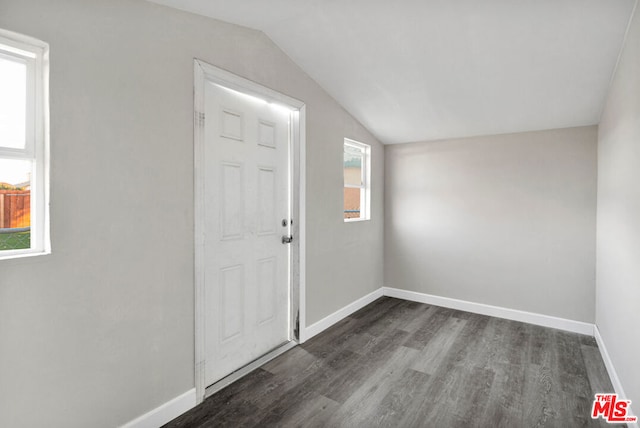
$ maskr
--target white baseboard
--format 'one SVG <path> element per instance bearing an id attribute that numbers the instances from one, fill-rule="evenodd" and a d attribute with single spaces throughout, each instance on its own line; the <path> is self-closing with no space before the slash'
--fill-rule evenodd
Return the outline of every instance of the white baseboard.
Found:
<path id="1" fill-rule="evenodd" d="M 122 428 L 157 428 L 163 425 L 186 412 L 196 406 L 196 390 L 193 388 L 143 415 L 123 425 Z"/>
<path id="2" fill-rule="evenodd" d="M 464 311 L 501 318 L 533 324 L 591 336 L 594 336 L 594 328 L 593 324 L 546 315 L 467 301 L 388 287 L 382 287 L 340 309 L 308 327 L 301 329 L 300 344 L 320 333 L 351 314 L 377 299 L 383 296 L 424 303 Z"/>
<path id="3" fill-rule="evenodd" d="M 383 294 L 386 296 L 444 307 L 469 312 L 501 318 L 533 324 L 591 336 L 594 336 L 594 324 L 571 320 L 545 315 L 473 302 L 444 297 L 387 287 L 383 287 Z"/>
<path id="4" fill-rule="evenodd" d="M 598 345 L 599 350 L 611 381 L 615 391 L 621 398 L 627 399 L 622 385 L 606 347 L 605 343 L 596 325 L 594 328 L 594 336 Z M 639 428 L 639 423 L 627 423 L 628 428 Z M 635 406 L 639 406 L 637 402 Z M 632 401 L 632 408 L 634 407 Z M 635 413 L 631 414 L 635 416 Z"/>
<path id="5" fill-rule="evenodd" d="M 351 303 L 313 324 L 300 331 L 300 343 L 302 343 L 318 334 L 370 303 L 383 296 L 383 288 L 380 288 Z"/>

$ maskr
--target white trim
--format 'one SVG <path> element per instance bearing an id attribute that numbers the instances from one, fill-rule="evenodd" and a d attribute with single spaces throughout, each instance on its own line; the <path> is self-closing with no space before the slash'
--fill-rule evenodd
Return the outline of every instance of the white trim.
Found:
<path id="1" fill-rule="evenodd" d="M 295 235 L 296 230 L 298 235 L 297 247 L 298 255 L 297 271 L 298 291 L 298 341 L 302 344 L 303 332 L 306 327 L 306 104 L 299 109 L 298 120 L 298 126 L 299 130 L 298 139 L 298 149 L 297 158 L 294 152 L 294 179 L 297 179 L 298 190 L 297 194 L 298 198 L 298 202 L 293 211 L 297 208 L 299 219 L 293 229 Z M 292 276 L 295 280 L 295 272 L 292 272 Z M 294 181 L 294 189 L 296 184 Z"/>
<path id="2" fill-rule="evenodd" d="M 444 297 L 387 287 L 383 287 L 385 296 L 392 297 L 449 308 L 485 315 L 517 321 L 538 325 L 591 336 L 594 336 L 594 326 L 593 324 L 540 314 L 490 305 Z"/>
<path id="3" fill-rule="evenodd" d="M 356 218 L 347 218 L 343 220 L 346 223 L 361 221 L 367 221 L 371 219 L 371 209 L 370 205 L 371 195 L 371 146 L 349 138 L 344 138 L 343 147 L 349 146 L 362 152 L 361 179 L 362 184 L 358 185 L 345 184 L 343 179 L 343 186 L 346 188 L 353 188 L 360 189 L 360 217 Z"/>
<path id="4" fill-rule="evenodd" d="M 603 339 L 596 324 L 594 327 L 594 335 L 602 358 L 615 391 L 620 397 L 627 399 L 627 398 L 622 385 L 606 347 Z M 639 428 L 639 423 L 626 423 L 629 428 Z M 636 415 L 632 412 L 631 412 L 628 416 Z"/>
<path id="5" fill-rule="evenodd" d="M 288 109 L 299 110 L 306 105 L 305 103 L 297 99 L 288 96 L 230 72 L 197 59 L 194 59 L 195 66 L 201 68 L 203 75 L 209 80 L 219 85 L 243 94 L 249 95 L 273 104 L 279 105 L 283 105 Z"/>
<path id="6" fill-rule="evenodd" d="M 49 44 L 28 36 L 0 29 L 0 44 L 4 55 L 24 63 L 27 71 L 27 98 L 25 147 L 21 149 L 0 148 L 0 157 L 7 159 L 18 159 L 32 162 L 31 191 L 31 245 L 29 249 L 11 250 L 4 250 L 0 252 L 0 260 L 51 254 L 51 249 L 49 227 L 49 142 Z"/>
<path id="7" fill-rule="evenodd" d="M 300 343 L 305 342 L 380 297 L 384 296 L 449 308 L 469 312 L 527 323 L 585 335 L 594 336 L 594 328 L 593 324 L 546 315 L 472 302 L 438 296 L 388 287 L 382 287 L 347 305 L 308 327 L 303 328 L 301 320 Z"/>
<path id="8" fill-rule="evenodd" d="M 207 387 L 205 391 L 205 399 L 226 387 L 270 361 L 279 356 L 298 345 L 296 342 L 290 341 L 257 359 L 249 364 L 234 372 L 215 383 Z"/>
<path id="9" fill-rule="evenodd" d="M 204 210 L 204 125 L 202 119 L 204 107 L 204 96 L 205 76 L 204 71 L 196 60 L 194 66 L 194 283 L 195 287 L 194 298 L 195 323 L 194 327 L 195 337 L 195 380 L 196 399 L 199 404 L 204 398 L 206 386 L 205 375 L 206 348 L 205 343 L 205 313 L 204 238 L 204 227 L 200 219 Z"/>
<path id="10" fill-rule="evenodd" d="M 299 218 L 295 220 L 293 230 L 299 229 L 299 240 L 294 240 L 289 250 L 298 253 L 298 258 L 292 255 L 291 290 L 291 311 L 300 308 L 300 327 L 304 326 L 304 267 L 305 213 L 304 209 L 305 199 L 305 137 L 306 133 L 305 104 L 301 101 L 194 58 L 194 228 L 195 326 L 195 383 L 196 397 L 198 404 L 204 399 L 206 391 L 205 369 L 206 361 L 205 307 L 204 290 L 205 285 L 204 270 L 204 170 L 204 96 L 205 82 L 210 82 L 234 91 L 257 98 L 277 106 L 282 106 L 291 111 L 295 121 L 293 134 L 294 175 L 297 171 L 299 183 L 293 183 L 292 194 L 292 215 L 299 212 Z"/>
<path id="11" fill-rule="evenodd" d="M 347 305 L 301 331 L 301 343 L 315 336 L 370 303 L 383 296 L 383 287 L 376 290 Z"/>
<path id="12" fill-rule="evenodd" d="M 196 406 L 196 389 L 193 388 L 139 417 L 121 426 L 121 428 L 157 428 L 167 423 Z"/>
<path id="13" fill-rule="evenodd" d="M 48 50 L 49 46 L 48 44 L 36 38 L 19 33 L 3 29 L 0 29 L 0 43 L 11 45 L 16 49 L 12 51 L 18 55 L 34 58 L 40 53 L 40 50 Z"/>

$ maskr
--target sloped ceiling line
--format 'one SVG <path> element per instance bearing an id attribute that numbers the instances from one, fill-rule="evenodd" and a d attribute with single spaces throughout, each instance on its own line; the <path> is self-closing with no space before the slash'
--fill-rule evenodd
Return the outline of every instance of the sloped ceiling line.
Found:
<path id="1" fill-rule="evenodd" d="M 383 143 L 398 143 L 539 130 L 596 124 L 599 120 L 608 88 L 636 0 L 489 0 L 482 2 L 471 0 L 407 0 L 396 2 L 371 0 L 152 0 L 158 3 L 262 31 Z"/>

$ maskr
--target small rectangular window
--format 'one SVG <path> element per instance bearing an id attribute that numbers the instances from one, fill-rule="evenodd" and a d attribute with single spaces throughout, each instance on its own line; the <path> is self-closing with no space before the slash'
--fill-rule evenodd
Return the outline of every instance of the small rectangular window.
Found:
<path id="1" fill-rule="evenodd" d="M 48 114 L 47 73 L 48 45 L 40 41 L 8 31 L 0 30 L 0 259 L 46 253 L 50 252 L 48 225 L 48 132 L 46 119 Z"/>
<path id="2" fill-rule="evenodd" d="M 350 139 L 344 139 L 344 146 L 343 165 L 344 187 L 344 221 L 370 220 L 370 146 Z"/>

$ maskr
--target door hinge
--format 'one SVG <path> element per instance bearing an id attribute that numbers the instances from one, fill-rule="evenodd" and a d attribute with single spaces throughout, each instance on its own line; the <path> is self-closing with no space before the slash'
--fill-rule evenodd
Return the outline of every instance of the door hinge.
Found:
<path id="1" fill-rule="evenodd" d="M 195 112 L 195 120 L 197 125 L 204 125 L 205 119 L 205 113 L 203 112 Z"/>

